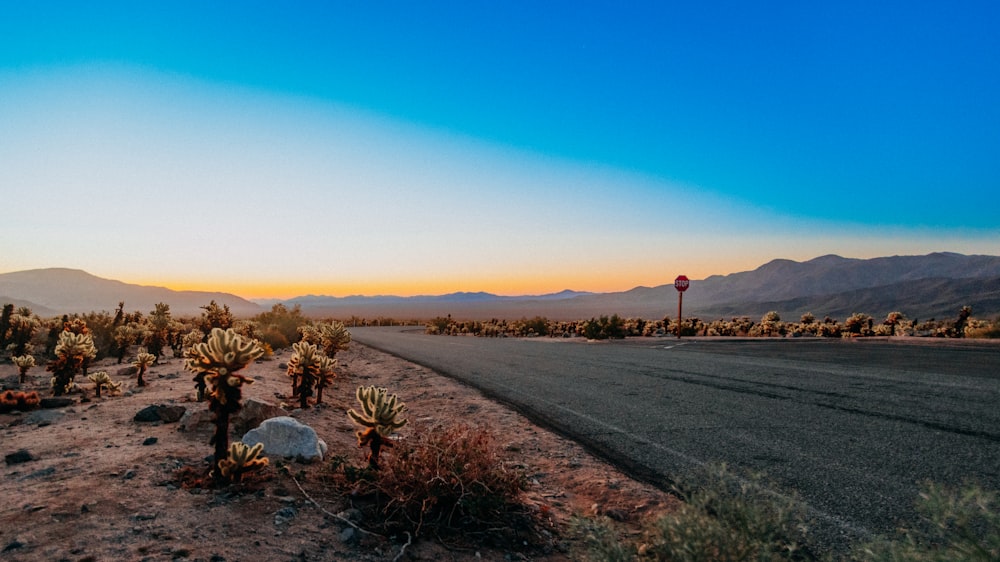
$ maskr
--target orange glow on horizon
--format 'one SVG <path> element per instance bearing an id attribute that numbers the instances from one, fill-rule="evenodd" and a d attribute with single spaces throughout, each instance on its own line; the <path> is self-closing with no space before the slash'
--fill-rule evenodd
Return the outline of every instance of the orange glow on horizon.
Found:
<path id="1" fill-rule="evenodd" d="M 177 291 L 197 291 L 230 293 L 246 299 L 287 299 L 309 295 L 320 295 L 337 297 L 390 295 L 404 297 L 423 295 L 439 295 L 460 292 L 486 292 L 503 296 L 517 296 L 550 294 L 568 289 L 576 291 L 602 293 L 627 291 L 639 286 L 649 287 L 673 283 L 674 277 L 683 272 L 650 274 L 639 276 L 624 275 L 599 277 L 561 276 L 550 276 L 543 278 L 508 278 L 424 279 L 381 281 L 317 282 L 304 283 L 268 281 L 200 280 L 185 279 L 133 280 L 118 279 L 127 283 L 165 287 Z M 688 270 L 684 274 L 695 280 L 705 278 Z"/>

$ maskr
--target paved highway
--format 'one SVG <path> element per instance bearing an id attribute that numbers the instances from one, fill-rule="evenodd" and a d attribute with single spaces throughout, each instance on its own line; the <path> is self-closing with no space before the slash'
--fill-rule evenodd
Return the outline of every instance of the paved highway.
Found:
<path id="1" fill-rule="evenodd" d="M 881 341 L 803 340 L 729 341 L 638 337 L 614 342 L 545 339 L 499 339 L 424 335 L 419 328 L 351 328 L 355 341 L 395 354 L 472 385 L 581 443 L 640 478 L 663 485 L 706 464 L 724 463 L 736 469 L 762 472 L 784 489 L 795 490 L 813 511 L 826 542 L 840 543 L 873 532 L 888 533 L 916 517 L 913 509 L 920 483 L 928 480 L 956 485 L 970 479 L 1000 490 L 1000 345 L 901 343 Z"/>

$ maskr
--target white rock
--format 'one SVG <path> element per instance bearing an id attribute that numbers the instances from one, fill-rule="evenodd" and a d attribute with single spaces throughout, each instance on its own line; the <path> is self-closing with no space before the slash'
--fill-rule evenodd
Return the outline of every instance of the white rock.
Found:
<path id="1" fill-rule="evenodd" d="M 263 454 L 299 459 L 305 462 L 310 462 L 322 460 L 327 450 L 327 444 L 319 438 L 313 429 L 288 416 L 282 416 L 265 420 L 258 427 L 247 432 L 241 440 L 246 446 L 252 446 L 263 442 Z"/>

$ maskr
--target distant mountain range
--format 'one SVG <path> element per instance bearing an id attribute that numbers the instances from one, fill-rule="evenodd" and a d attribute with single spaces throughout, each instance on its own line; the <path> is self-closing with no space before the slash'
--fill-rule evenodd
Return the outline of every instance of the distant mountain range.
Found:
<path id="1" fill-rule="evenodd" d="M 684 296 L 684 315 L 708 319 L 746 315 L 755 318 L 773 310 L 789 321 L 806 312 L 842 319 L 858 311 L 877 317 L 899 310 L 911 318 L 951 318 L 962 306 L 971 305 L 975 317 L 990 318 L 1000 315 L 1000 256 L 966 255 L 951 253 L 934 253 L 922 256 L 898 256 L 868 259 L 855 259 L 829 255 L 802 262 L 776 259 L 754 270 L 693 281 Z M 672 283 L 652 287 L 639 287 L 618 293 L 587 293 L 568 290 L 553 294 L 511 297 L 479 292 L 408 297 L 390 296 L 360 296 L 338 297 L 307 295 L 283 301 L 249 301 L 228 293 L 193 292 L 135 285 L 99 278 L 79 270 L 45 269 L 0 274 L 0 302 L 28 306 L 41 315 L 113 309 L 124 299 L 127 310 L 151 311 L 159 301 L 169 304 L 174 315 L 198 315 L 210 300 L 229 305 L 236 316 L 252 316 L 279 302 L 291 307 L 298 305 L 310 316 L 344 318 L 355 316 L 365 318 L 426 319 L 450 314 L 459 319 L 517 318 L 539 315 L 555 319 L 576 319 L 615 314 L 653 319 L 676 315 L 678 297 Z"/>
<path id="2" fill-rule="evenodd" d="M 200 308 L 213 300 L 222 305 L 228 305 L 233 314 L 239 316 L 249 316 L 257 314 L 263 310 L 260 306 L 240 297 L 226 293 L 191 291 L 176 291 L 162 287 L 135 285 L 97 277 L 81 270 L 61 268 L 50 268 L 0 274 L 0 303 L 12 303 L 18 306 L 27 306 L 42 317 L 55 316 L 68 313 L 84 313 L 94 311 L 115 311 L 119 302 L 124 301 L 126 312 L 140 311 L 146 314 L 153 310 L 156 304 L 162 302 L 168 304 L 173 316 L 200 315 Z"/>

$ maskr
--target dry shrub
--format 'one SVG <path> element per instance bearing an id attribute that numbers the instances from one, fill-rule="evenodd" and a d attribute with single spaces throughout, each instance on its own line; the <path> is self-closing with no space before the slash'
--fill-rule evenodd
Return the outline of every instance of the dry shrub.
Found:
<path id="1" fill-rule="evenodd" d="M 371 519 L 380 521 L 385 530 L 392 533 L 411 532 L 414 536 L 461 537 L 465 539 L 504 541 L 503 533 L 516 533 L 531 526 L 531 521 L 520 499 L 526 480 L 522 472 L 506 463 L 491 433 L 482 428 L 462 425 L 432 427 L 397 442 L 380 464 L 379 470 L 353 468 L 335 460 L 335 482 L 351 490 L 355 497 L 364 500 L 359 507 L 373 511 Z"/>
<path id="2" fill-rule="evenodd" d="M 38 407 L 40 403 L 40 397 L 36 391 L 26 392 L 7 390 L 0 394 L 0 413 L 6 413 L 12 411 L 25 411 L 32 410 Z"/>

